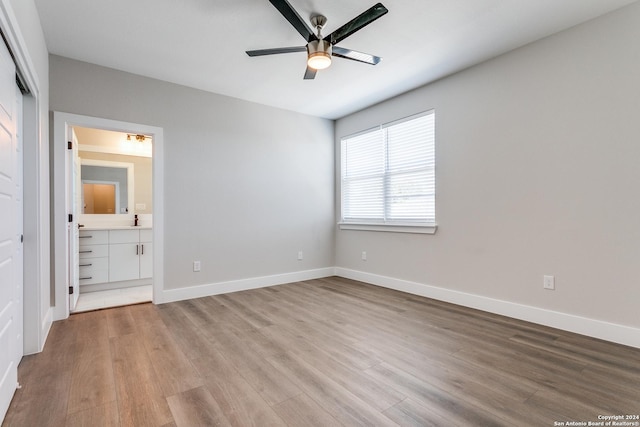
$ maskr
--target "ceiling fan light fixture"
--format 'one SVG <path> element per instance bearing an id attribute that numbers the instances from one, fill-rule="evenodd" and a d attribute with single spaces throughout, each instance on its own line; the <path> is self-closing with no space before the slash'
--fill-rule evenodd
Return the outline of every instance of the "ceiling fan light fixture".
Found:
<path id="1" fill-rule="evenodd" d="M 331 60 L 330 55 L 323 52 L 319 52 L 309 55 L 307 64 L 311 68 L 318 70 L 327 69 L 331 64 Z"/>
<path id="2" fill-rule="evenodd" d="M 319 40 L 312 41 L 307 44 L 308 57 L 307 66 L 316 70 L 320 70 L 328 68 L 331 64 L 332 46 L 330 42 L 321 39 Z"/>

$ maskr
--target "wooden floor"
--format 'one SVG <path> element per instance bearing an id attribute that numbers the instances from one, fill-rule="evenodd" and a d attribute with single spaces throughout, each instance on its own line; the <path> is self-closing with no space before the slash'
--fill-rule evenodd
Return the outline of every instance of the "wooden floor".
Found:
<path id="1" fill-rule="evenodd" d="M 640 415 L 640 350 L 630 348 L 340 278 L 329 278 L 156 306 L 146 304 L 78 314 L 54 324 L 43 353 L 24 358 L 18 371 L 22 389 L 17 391 L 3 425 L 16 426 L 211 426 L 215 425 L 258 426 L 410 425 L 415 426 L 554 426 L 554 422 L 597 421 L 599 415 Z"/>

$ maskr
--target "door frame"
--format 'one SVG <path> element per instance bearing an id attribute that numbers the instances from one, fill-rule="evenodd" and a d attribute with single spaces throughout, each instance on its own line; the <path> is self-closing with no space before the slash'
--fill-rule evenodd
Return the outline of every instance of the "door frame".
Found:
<path id="1" fill-rule="evenodd" d="M 23 96 L 23 128 L 18 130 L 22 132 L 23 148 L 23 233 L 25 237 L 23 247 L 23 258 L 30 267 L 23 270 L 23 323 L 24 355 L 41 352 L 52 323 L 52 308 L 50 282 L 50 223 L 48 127 L 48 104 L 42 105 L 41 87 L 40 80 L 11 4 L 11 0 L 0 0 L 0 29 L 13 56 L 16 67 L 30 93 Z"/>
<path id="2" fill-rule="evenodd" d="M 68 235 L 67 231 L 69 196 L 65 183 L 65 175 L 70 166 L 67 154 L 67 142 L 70 128 L 76 126 L 114 131 L 126 133 L 151 135 L 153 143 L 152 168 L 153 226 L 153 302 L 158 304 L 164 285 L 164 271 L 163 267 L 164 255 L 163 249 L 164 221 L 164 169 L 163 128 L 141 124 L 61 112 L 53 111 L 53 195 L 54 200 L 53 209 L 53 248 L 55 303 L 53 316 L 54 320 L 66 319 L 69 315 L 68 282 Z"/>

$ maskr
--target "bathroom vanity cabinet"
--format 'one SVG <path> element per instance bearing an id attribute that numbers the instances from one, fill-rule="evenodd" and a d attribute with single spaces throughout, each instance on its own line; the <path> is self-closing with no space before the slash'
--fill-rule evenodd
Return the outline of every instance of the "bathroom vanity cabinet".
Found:
<path id="1" fill-rule="evenodd" d="M 152 237 L 152 229 L 148 228 L 130 228 L 98 230 L 93 229 L 80 231 L 79 242 L 79 271 L 80 285 L 91 285 L 121 282 L 130 282 L 135 285 L 141 279 L 151 279 L 153 270 L 152 263 L 153 252 Z"/>

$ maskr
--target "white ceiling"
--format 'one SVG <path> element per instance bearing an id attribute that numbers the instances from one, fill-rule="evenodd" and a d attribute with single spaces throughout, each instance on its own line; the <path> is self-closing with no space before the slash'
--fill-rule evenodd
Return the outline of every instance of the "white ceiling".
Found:
<path id="1" fill-rule="evenodd" d="M 526 44 L 631 3 L 636 0 L 382 0 L 389 13 L 337 45 L 380 56 L 384 59 L 377 67 L 335 57 L 331 68 L 319 72 L 314 80 L 303 80 L 306 58 L 305 52 L 249 58 L 244 50 L 303 45 L 307 43 L 267 0 L 35 0 L 50 53 L 263 104 L 332 119 L 338 118 Z M 329 19 L 323 34 L 328 34 L 374 4 L 377 0 L 288 0 L 303 18 L 322 13 Z"/>

